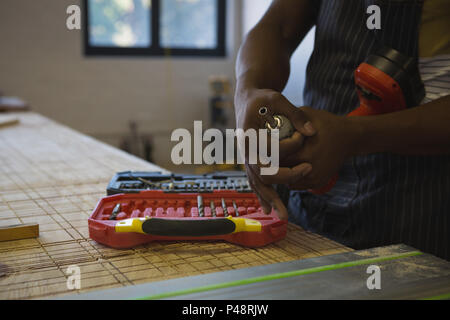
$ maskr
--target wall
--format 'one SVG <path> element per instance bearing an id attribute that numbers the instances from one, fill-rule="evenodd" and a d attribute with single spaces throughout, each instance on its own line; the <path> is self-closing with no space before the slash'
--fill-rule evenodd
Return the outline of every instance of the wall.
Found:
<path id="1" fill-rule="evenodd" d="M 233 79 L 235 56 L 243 36 L 263 14 L 269 4 L 270 0 L 228 0 L 228 28 L 227 32 L 228 58 L 173 58 L 87 57 L 83 56 L 82 35 L 80 31 L 69 31 L 66 27 L 66 8 L 72 4 L 80 4 L 81 0 L 0 0 L 0 88 L 5 94 L 23 97 L 29 102 L 34 110 L 71 127 L 117 146 L 120 138 L 128 132 L 128 122 L 136 119 L 141 132 L 154 135 L 155 149 L 155 162 L 162 167 L 173 169 L 170 159 L 170 134 L 174 128 L 192 128 L 194 120 L 209 121 L 208 104 L 208 77 L 212 74 L 225 75 Z M 292 65 L 293 71 L 285 93 L 294 104 L 301 105 L 305 66 L 313 43 L 312 32 L 293 56 Z"/>
<path id="2" fill-rule="evenodd" d="M 128 122 L 136 119 L 142 132 L 155 134 L 155 162 L 164 167 L 170 167 L 170 153 L 167 148 L 172 130 L 179 127 L 192 128 L 194 119 L 208 121 L 208 77 L 212 74 L 221 74 L 234 78 L 234 63 L 237 44 L 240 40 L 240 20 L 235 1 L 228 1 L 228 58 L 138 58 L 122 57 L 116 58 L 94 57 L 85 57 L 82 52 L 82 35 L 80 31 L 69 31 L 66 27 L 66 8 L 71 4 L 80 4 L 81 0 L 0 0 L 0 88 L 5 94 L 23 97 L 29 102 L 34 110 L 71 127 L 113 144 L 117 144 L 120 137 L 128 131 Z"/>

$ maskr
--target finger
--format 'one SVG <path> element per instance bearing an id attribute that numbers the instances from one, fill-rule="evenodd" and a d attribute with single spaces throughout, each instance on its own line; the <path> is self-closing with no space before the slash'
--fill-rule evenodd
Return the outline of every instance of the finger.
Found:
<path id="1" fill-rule="evenodd" d="M 283 157 L 280 156 L 280 160 L 279 163 L 280 167 L 293 167 L 299 164 L 305 162 L 309 162 L 303 156 L 302 158 L 301 150 L 293 154 Z"/>
<path id="2" fill-rule="evenodd" d="M 289 156 L 284 158 L 280 157 L 280 161 L 279 163 L 280 167 L 293 167 L 297 165 L 303 161 L 299 161 L 299 157 L 298 154 L 293 154 L 295 155 Z"/>
<path id="3" fill-rule="evenodd" d="M 250 168 L 246 165 L 248 180 L 249 178 L 249 183 L 252 189 L 255 193 L 257 197 L 264 212 L 266 213 L 271 211 L 271 206 L 269 201 L 267 201 L 262 197 L 259 185 L 260 183 L 255 179 L 255 175 Z"/>
<path id="4" fill-rule="evenodd" d="M 255 193 L 262 208 L 264 213 L 270 213 L 271 209 L 272 209 L 270 203 L 269 203 L 266 201 L 260 196 L 260 192 L 258 187 L 256 187 L 254 183 L 250 183 L 250 185 Z"/>
<path id="5" fill-rule="evenodd" d="M 270 214 L 273 208 L 275 210 L 280 219 L 284 220 L 288 220 L 288 215 L 287 210 L 279 196 L 273 188 L 272 186 L 268 186 L 263 184 L 258 184 L 258 191 L 262 196 L 258 198 L 263 200 L 264 205 L 261 203 L 263 210 L 265 214 Z M 268 203 L 263 199 L 270 199 L 270 203 Z"/>
<path id="6" fill-rule="evenodd" d="M 264 200 L 258 193 L 256 193 L 257 197 L 262 209 L 265 214 L 270 214 L 270 213 L 272 209 L 271 205 Z"/>
<path id="7" fill-rule="evenodd" d="M 297 108 L 297 109 L 293 111 L 292 118 L 294 120 L 291 120 L 295 128 L 302 134 L 307 137 L 314 136 L 317 132 L 306 114 L 302 109 L 303 108 Z"/>
<path id="8" fill-rule="evenodd" d="M 280 159 L 288 156 L 293 154 L 298 151 L 302 147 L 304 140 L 304 136 L 297 131 L 290 137 L 282 140 L 281 140 L 279 144 L 279 151 Z"/>
<path id="9" fill-rule="evenodd" d="M 304 111 L 307 107 L 300 107 L 300 108 L 293 106 L 284 96 L 280 101 L 280 109 L 284 114 L 284 115 L 288 117 L 297 131 L 299 131 L 302 135 L 307 136 L 313 136 L 316 134 L 316 130 L 312 124 L 306 113 Z"/>
<path id="10" fill-rule="evenodd" d="M 254 174 L 253 168 L 249 166 L 249 168 L 252 172 L 254 180 L 253 181 L 254 186 L 257 191 L 257 193 L 262 200 L 262 207 L 265 214 L 270 214 L 273 208 L 277 213 L 280 219 L 287 219 L 288 215 L 287 210 L 280 198 L 278 194 L 275 190 L 271 185 L 265 185 L 260 179 L 258 175 Z"/>
<path id="11" fill-rule="evenodd" d="M 274 200 L 274 208 L 280 220 L 288 220 L 288 213 L 287 209 L 281 199 L 279 197 Z"/>
<path id="12" fill-rule="evenodd" d="M 291 137 L 286 138 L 282 140 L 277 140 L 274 142 L 278 144 L 278 155 L 280 159 L 282 158 L 289 157 L 300 151 L 302 147 L 304 142 L 304 136 L 297 131 L 295 131 Z M 268 150 L 264 150 L 265 154 L 273 156 L 275 155 L 272 153 L 273 141 L 271 135 L 270 137 L 270 132 L 267 132 L 267 136 L 264 144 L 261 143 L 261 139 L 258 145 L 258 153 L 261 148 L 265 148 Z M 261 134 L 257 137 L 261 138 Z"/>
<path id="13" fill-rule="evenodd" d="M 279 196 L 272 186 L 269 186 L 262 184 L 259 186 L 261 187 L 260 191 L 265 199 L 269 198 L 270 199 L 271 199 L 270 205 L 271 209 L 265 212 L 266 214 L 270 214 L 272 208 L 275 210 L 280 219 L 285 220 L 289 219 L 288 218 L 288 214 L 287 210 Z"/>
<path id="14" fill-rule="evenodd" d="M 274 175 L 258 175 L 258 177 L 263 183 L 267 185 L 276 184 L 292 184 L 296 182 L 300 179 L 304 177 L 312 171 L 312 165 L 308 163 L 301 163 L 291 168 L 287 167 L 282 167 L 278 169 L 278 173 Z M 256 165 L 251 165 L 253 172 L 257 171 Z"/>

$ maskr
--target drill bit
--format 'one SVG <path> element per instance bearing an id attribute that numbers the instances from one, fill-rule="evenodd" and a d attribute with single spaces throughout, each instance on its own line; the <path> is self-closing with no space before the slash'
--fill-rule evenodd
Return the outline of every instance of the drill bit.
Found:
<path id="1" fill-rule="evenodd" d="M 211 213 L 213 217 L 216 217 L 216 211 L 214 203 L 214 201 L 211 201 L 210 203 Z"/>
<path id="2" fill-rule="evenodd" d="M 236 203 L 233 199 L 232 203 L 233 201 L 233 205 L 235 212 L 235 216 L 238 217 L 239 215 L 238 208 Z"/>
<path id="3" fill-rule="evenodd" d="M 222 203 L 222 206 L 225 218 L 226 217 L 228 217 L 229 213 L 228 215 L 228 211 L 226 205 L 225 200 L 224 198 L 221 199 Z"/>
<path id="4" fill-rule="evenodd" d="M 198 195 L 197 199 L 198 205 L 198 209 L 199 215 L 200 217 L 204 217 L 204 212 L 203 199 L 201 195 Z"/>
<path id="5" fill-rule="evenodd" d="M 120 213 L 121 207 L 120 203 L 117 203 L 114 208 L 112 212 L 110 218 L 109 216 L 109 220 L 116 220 L 117 215 Z"/>

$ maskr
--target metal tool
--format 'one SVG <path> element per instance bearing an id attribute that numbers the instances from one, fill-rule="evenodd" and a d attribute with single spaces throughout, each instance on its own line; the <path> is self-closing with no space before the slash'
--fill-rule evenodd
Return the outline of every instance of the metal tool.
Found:
<path id="1" fill-rule="evenodd" d="M 200 195 L 197 196 L 198 209 L 199 215 L 200 217 L 204 217 L 204 212 L 203 197 Z"/>
<path id="2" fill-rule="evenodd" d="M 238 217 L 239 215 L 238 208 L 236 203 L 234 200 L 232 201 L 235 212 L 235 216 Z"/>
<path id="3" fill-rule="evenodd" d="M 110 218 L 109 216 L 109 220 L 116 220 L 117 215 L 120 213 L 121 208 L 121 204 L 119 203 L 117 203 L 114 208 L 112 212 Z"/>
<path id="4" fill-rule="evenodd" d="M 222 203 L 222 206 L 225 218 L 226 217 L 228 217 L 229 213 L 228 215 L 228 211 L 226 205 L 225 200 L 224 198 L 221 199 Z"/>
<path id="5" fill-rule="evenodd" d="M 214 201 L 211 201 L 210 203 L 211 213 L 213 217 L 214 217 L 218 216 L 216 215 L 216 211 L 214 203 Z"/>
<path id="6" fill-rule="evenodd" d="M 170 180 L 162 181 L 158 183 L 154 183 L 150 181 L 140 177 L 137 177 L 137 179 L 145 185 L 151 188 L 160 188 L 162 184 L 162 183 L 166 182 L 170 182 Z"/>
<path id="7" fill-rule="evenodd" d="M 265 127 L 271 131 L 277 129 L 279 130 L 279 139 L 282 140 L 292 136 L 295 130 L 290 120 L 286 117 L 282 115 L 271 115 L 268 107 L 261 107 L 259 110 L 259 115 L 264 118 L 265 122 Z"/>

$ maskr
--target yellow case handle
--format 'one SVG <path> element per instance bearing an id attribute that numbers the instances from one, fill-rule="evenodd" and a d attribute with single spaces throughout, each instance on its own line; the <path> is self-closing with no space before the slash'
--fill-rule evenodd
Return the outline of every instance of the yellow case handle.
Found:
<path id="1" fill-rule="evenodd" d="M 260 222 L 256 220 L 244 218 L 239 218 L 230 216 L 226 219 L 229 219 L 235 223 L 236 228 L 234 232 L 232 233 L 245 232 L 261 232 L 262 227 Z"/>
<path id="2" fill-rule="evenodd" d="M 149 219 L 153 219 L 150 217 L 146 217 L 144 218 L 132 218 L 120 221 L 116 223 L 115 227 L 115 231 L 119 233 L 127 233 L 132 232 L 145 234 L 142 228 L 143 222 Z M 261 232 L 262 226 L 260 222 L 256 220 L 245 218 L 240 218 L 230 216 L 226 218 L 232 221 L 235 225 L 235 229 L 233 233 L 244 232 Z"/>

